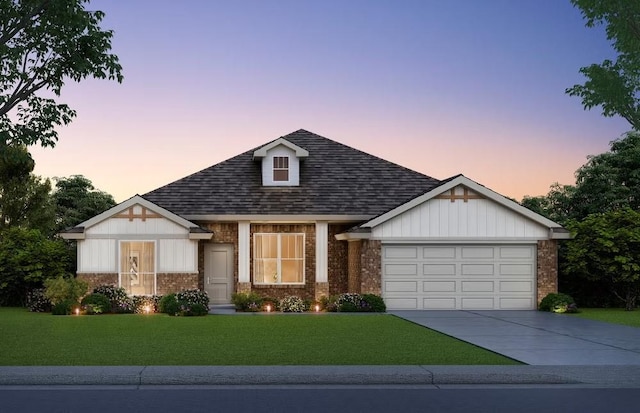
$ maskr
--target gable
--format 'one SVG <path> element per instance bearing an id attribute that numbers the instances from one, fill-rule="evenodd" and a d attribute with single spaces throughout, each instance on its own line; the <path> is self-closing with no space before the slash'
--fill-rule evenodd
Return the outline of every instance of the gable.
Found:
<path id="1" fill-rule="evenodd" d="M 296 152 L 287 146 L 283 145 L 278 145 L 266 151 L 265 156 L 261 159 L 262 181 L 262 186 L 298 186 L 300 181 L 299 177 L 300 171 L 300 159 L 296 156 Z M 276 175 L 276 170 L 279 172 L 285 172 L 286 177 L 282 176 L 278 178 Z M 279 165 L 283 160 L 286 160 L 286 165 Z"/>
<path id="2" fill-rule="evenodd" d="M 506 239 L 546 239 L 549 235 L 548 228 L 462 185 L 452 188 L 372 228 L 372 238 L 493 238 Z"/>

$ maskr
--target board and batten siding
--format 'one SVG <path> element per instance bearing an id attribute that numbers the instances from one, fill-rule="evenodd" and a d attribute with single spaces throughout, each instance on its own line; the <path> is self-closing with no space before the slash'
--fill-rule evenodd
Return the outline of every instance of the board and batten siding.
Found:
<path id="1" fill-rule="evenodd" d="M 476 197 L 465 202 L 461 199 L 450 200 L 434 198 L 415 207 L 377 226 L 372 229 L 372 236 L 377 239 L 400 238 L 443 238 L 447 237 L 458 238 L 519 238 L 546 239 L 548 235 L 548 229 L 513 211 L 489 199 L 481 198 L 469 190 L 468 195 Z M 458 187 L 456 191 L 457 196 L 462 193 L 462 188 Z"/>
<path id="2" fill-rule="evenodd" d="M 119 241 L 154 241 L 156 246 L 156 273 L 197 273 L 197 263 L 198 241 L 189 239 L 189 230 L 165 218 L 157 218 L 137 219 L 130 220 L 126 218 L 109 218 L 85 230 L 85 239 L 78 242 L 78 273 L 118 273 L 119 258 Z M 137 204 L 134 208 L 134 214 L 139 214 L 143 210 Z"/>

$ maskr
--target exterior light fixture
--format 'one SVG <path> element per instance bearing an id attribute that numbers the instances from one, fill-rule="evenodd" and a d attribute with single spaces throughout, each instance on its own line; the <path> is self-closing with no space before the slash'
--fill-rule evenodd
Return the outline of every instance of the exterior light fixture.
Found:
<path id="1" fill-rule="evenodd" d="M 320 310 L 320 306 L 321 305 L 317 304 L 315 306 L 315 312 L 319 312 Z"/>
<path id="2" fill-rule="evenodd" d="M 145 314 L 149 314 L 150 312 L 150 306 L 146 305 L 148 306 L 144 306 L 144 310 L 143 308 Z"/>
<path id="3" fill-rule="evenodd" d="M 80 314 L 80 310 L 81 309 L 77 308 L 75 310 L 75 315 L 79 315 Z"/>
<path id="4" fill-rule="evenodd" d="M 267 312 L 271 312 L 271 305 L 269 304 L 267 305 L 266 306 L 266 310 Z"/>

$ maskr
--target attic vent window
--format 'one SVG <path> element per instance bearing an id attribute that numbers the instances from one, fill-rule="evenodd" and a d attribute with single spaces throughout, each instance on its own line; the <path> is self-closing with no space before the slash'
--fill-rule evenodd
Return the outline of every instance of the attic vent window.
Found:
<path id="1" fill-rule="evenodd" d="M 289 181 L 289 157 L 281 157 L 275 156 L 277 157 L 273 157 L 273 181 L 276 182 Z"/>

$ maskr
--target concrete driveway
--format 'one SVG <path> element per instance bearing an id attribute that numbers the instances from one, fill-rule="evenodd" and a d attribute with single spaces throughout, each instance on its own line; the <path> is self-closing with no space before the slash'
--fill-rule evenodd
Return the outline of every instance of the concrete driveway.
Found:
<path id="1" fill-rule="evenodd" d="M 530 365 L 640 365 L 640 328 L 628 327 L 584 319 L 568 315 L 533 311 L 413 311 L 390 311 L 391 314 L 459 339 L 504 355 Z"/>

